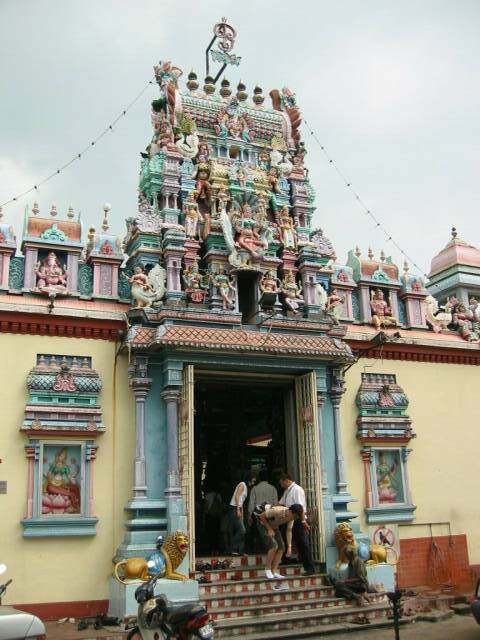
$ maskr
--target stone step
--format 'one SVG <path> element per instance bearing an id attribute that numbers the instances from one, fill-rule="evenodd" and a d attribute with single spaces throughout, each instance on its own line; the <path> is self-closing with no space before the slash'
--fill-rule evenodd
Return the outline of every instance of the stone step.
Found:
<path id="1" fill-rule="evenodd" d="M 368 624 L 362 624 L 350 622 L 343 622 L 328 624 L 313 625 L 302 628 L 296 628 L 289 630 L 258 632 L 241 636 L 246 640 L 299 640 L 303 638 L 312 638 L 312 640 L 316 640 L 321 636 L 333 635 L 349 633 L 353 633 L 356 631 L 364 632 L 374 629 L 391 629 L 393 625 L 391 620 L 379 618 L 378 619 L 370 620 Z M 413 621 L 414 619 L 400 620 L 401 626 Z M 389 639 L 392 634 L 390 630 L 384 637 Z M 215 638 L 221 638 L 222 636 L 216 634 Z M 231 637 L 227 635 L 222 637 L 226 638 Z"/>
<path id="2" fill-rule="evenodd" d="M 212 582 L 226 580 L 230 580 L 233 575 L 237 576 L 242 579 L 254 578 L 258 578 L 262 577 L 266 579 L 264 566 L 255 566 L 243 565 L 241 566 L 235 566 L 228 569 L 217 569 L 207 570 L 203 572 L 197 571 L 191 573 L 191 577 L 196 580 L 200 579 L 203 575 L 207 575 Z M 301 575 L 303 569 L 301 565 L 288 565 L 290 566 L 281 567 L 280 574 L 287 576 L 292 576 Z"/>
<path id="3" fill-rule="evenodd" d="M 390 607 L 389 602 L 380 602 L 364 607 L 351 606 L 347 604 L 315 609 L 271 613 L 252 617 L 236 617 L 219 619 L 215 621 L 215 638 L 229 638 L 241 636 L 250 640 L 254 638 L 285 638 L 285 632 L 294 630 L 291 638 L 307 637 L 309 635 L 322 635 L 326 625 L 340 625 L 349 623 L 354 624 L 354 620 L 360 616 L 366 616 L 371 623 L 385 620 Z M 370 625 L 359 625 L 363 628 Z"/>
<path id="4" fill-rule="evenodd" d="M 196 556 L 196 562 L 207 562 L 211 563 L 213 560 L 219 562 L 226 560 L 232 560 L 235 564 L 248 565 L 265 565 L 266 554 L 237 556 L 233 556 L 227 554 L 222 556 Z"/>
<path id="5" fill-rule="evenodd" d="M 206 603 L 210 610 L 220 607 L 233 606 L 242 606 L 257 603 L 288 601 L 297 599 L 302 600 L 313 598 L 326 598 L 335 596 L 333 587 L 317 584 L 294 588 L 292 587 L 287 591 L 283 591 L 279 592 L 272 589 L 272 585 L 267 584 L 265 588 L 258 588 L 258 590 L 235 592 L 213 593 L 202 593 L 202 600 Z"/>
<path id="6" fill-rule="evenodd" d="M 328 597 L 308 598 L 303 599 L 299 598 L 287 600 L 282 598 L 286 591 L 282 592 L 273 592 L 278 599 L 277 601 L 262 602 L 258 601 L 243 605 L 229 606 L 228 605 L 209 608 L 209 612 L 213 619 L 222 620 L 236 618 L 248 618 L 290 612 L 304 612 L 306 616 L 310 616 L 313 611 L 324 610 L 345 606 L 345 598 Z M 386 596 L 380 595 L 375 595 L 372 599 L 372 605 L 386 602 Z"/>
<path id="7" fill-rule="evenodd" d="M 249 578 L 238 580 L 219 580 L 204 584 L 199 584 L 200 592 L 200 596 L 203 597 L 207 594 L 218 594 L 246 592 L 256 592 L 265 589 L 266 585 L 270 585 L 270 581 L 263 577 L 258 577 L 254 578 Z M 289 576 L 288 581 L 290 588 L 301 588 L 311 586 L 324 586 L 324 578 L 322 574 L 305 577 L 299 575 Z"/>

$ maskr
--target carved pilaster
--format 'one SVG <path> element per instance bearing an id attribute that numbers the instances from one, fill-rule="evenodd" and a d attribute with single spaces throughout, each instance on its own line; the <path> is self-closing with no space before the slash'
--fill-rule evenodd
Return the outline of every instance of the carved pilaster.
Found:
<path id="1" fill-rule="evenodd" d="M 167 487 L 164 494 L 168 497 L 176 497 L 180 496 L 179 463 L 178 432 L 178 403 L 180 395 L 180 391 L 176 388 L 171 388 L 167 387 L 161 394 L 166 405 L 167 421 Z"/>
<path id="2" fill-rule="evenodd" d="M 371 448 L 363 448 L 360 453 L 364 464 L 365 487 L 365 491 L 366 503 L 367 507 L 371 507 L 373 503 L 372 493 L 371 470 L 371 463 L 373 458 L 373 454 Z"/>
<path id="3" fill-rule="evenodd" d="M 323 391 L 317 391 L 317 407 L 319 431 L 320 451 L 321 477 L 322 493 L 328 493 L 328 480 L 323 444 L 323 422 L 322 413 L 323 407 L 325 403 L 326 395 Z"/>
<path id="4" fill-rule="evenodd" d="M 135 452 L 134 475 L 133 494 L 134 498 L 145 498 L 147 494 L 145 450 L 145 401 L 151 386 L 151 379 L 147 377 L 148 367 L 148 357 L 136 356 L 129 371 L 130 375 L 129 383 L 135 396 Z"/>
<path id="5" fill-rule="evenodd" d="M 335 445 L 335 452 L 337 479 L 337 489 L 338 493 L 347 493 L 347 478 L 345 461 L 343 453 L 343 449 L 341 429 L 340 405 L 344 390 L 345 383 L 342 371 L 338 369 L 333 372 L 332 384 L 330 393 L 333 409 Z"/>

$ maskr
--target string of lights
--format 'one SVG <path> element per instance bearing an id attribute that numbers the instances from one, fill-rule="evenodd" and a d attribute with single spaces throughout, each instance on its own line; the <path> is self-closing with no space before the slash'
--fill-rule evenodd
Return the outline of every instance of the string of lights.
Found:
<path id="1" fill-rule="evenodd" d="M 334 169 L 342 181 L 352 194 L 364 212 L 374 223 L 376 228 L 383 232 L 387 239 L 387 242 L 391 242 L 400 252 L 404 259 L 408 260 L 419 273 L 428 280 L 428 276 L 423 270 L 409 255 L 399 244 L 392 235 L 385 227 L 378 217 L 374 214 L 361 197 L 355 188 L 335 162 L 306 120 L 302 120 L 313 140 L 317 143 L 328 162 Z"/>
<path id="2" fill-rule="evenodd" d="M 95 138 L 86 146 L 77 153 L 67 162 L 58 168 L 49 175 L 29 188 L 6 201 L 0 204 L 0 209 L 17 201 L 32 192 L 38 192 L 39 188 L 56 176 L 60 174 L 67 168 L 75 162 L 78 161 L 100 141 L 107 134 L 114 131 L 115 126 L 130 110 L 146 91 L 150 85 L 154 84 L 154 77 L 147 83 L 131 102 L 126 106 L 112 122 L 103 129 L 99 135 Z"/>

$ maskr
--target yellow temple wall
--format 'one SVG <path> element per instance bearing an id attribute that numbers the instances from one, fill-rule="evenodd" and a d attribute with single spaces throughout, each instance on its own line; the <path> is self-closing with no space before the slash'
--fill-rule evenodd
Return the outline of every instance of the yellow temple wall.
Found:
<path id="1" fill-rule="evenodd" d="M 478 477 L 480 466 L 480 429 L 477 424 L 480 371 L 476 366 L 388 360 L 382 361 L 363 358 L 346 373 L 346 391 L 341 406 L 344 451 L 348 475 L 349 492 L 360 500 L 350 505 L 350 509 L 360 512 L 362 528 L 364 532 L 368 526 L 365 520 L 365 489 L 364 466 L 360 454 L 361 445 L 356 438 L 356 419 L 358 415 L 355 399 L 361 380 L 361 372 L 393 373 L 409 399 L 407 414 L 411 417 L 413 430 L 418 435 L 408 444 L 412 451 L 408 457 L 407 466 L 413 503 L 417 505 L 414 524 L 400 525 L 400 539 L 430 537 L 429 523 L 449 522 L 452 534 L 467 534 L 470 564 L 480 564 L 480 518 L 478 514 Z M 449 534 L 448 525 L 433 525 L 433 535 L 444 536 Z"/>
<path id="2" fill-rule="evenodd" d="M 34 603 L 108 599 L 108 577 L 112 569 L 112 558 L 123 537 L 124 507 L 131 493 L 133 473 L 134 427 L 134 400 L 128 386 L 127 357 L 119 354 L 115 364 L 116 343 L 102 340 L 24 335 L 0 334 L 0 352 L 3 356 L 0 371 L 0 387 L 2 391 L 2 417 L 0 429 L 0 479 L 8 482 L 6 495 L 0 495 L 0 561 L 8 565 L 8 576 L 14 579 L 4 603 Z M 98 449 L 94 467 L 94 512 L 98 519 L 96 536 L 24 538 L 21 521 L 25 515 L 27 496 L 27 460 L 24 447 L 28 439 L 20 430 L 28 397 L 26 382 L 27 375 L 36 362 L 36 353 L 91 356 L 93 368 L 99 373 L 103 386 L 99 396 L 106 432 L 96 437 Z"/>

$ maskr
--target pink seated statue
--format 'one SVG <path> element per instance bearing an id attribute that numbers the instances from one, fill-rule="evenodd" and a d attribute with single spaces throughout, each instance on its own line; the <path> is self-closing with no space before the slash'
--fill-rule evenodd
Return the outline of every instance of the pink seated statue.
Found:
<path id="1" fill-rule="evenodd" d="M 67 289 L 66 285 L 67 281 L 67 275 L 66 268 L 62 268 L 56 255 L 54 252 L 50 252 L 44 260 L 38 262 L 35 269 L 36 279 L 36 285 L 39 290 L 48 293 L 53 292 L 67 294 Z"/>

